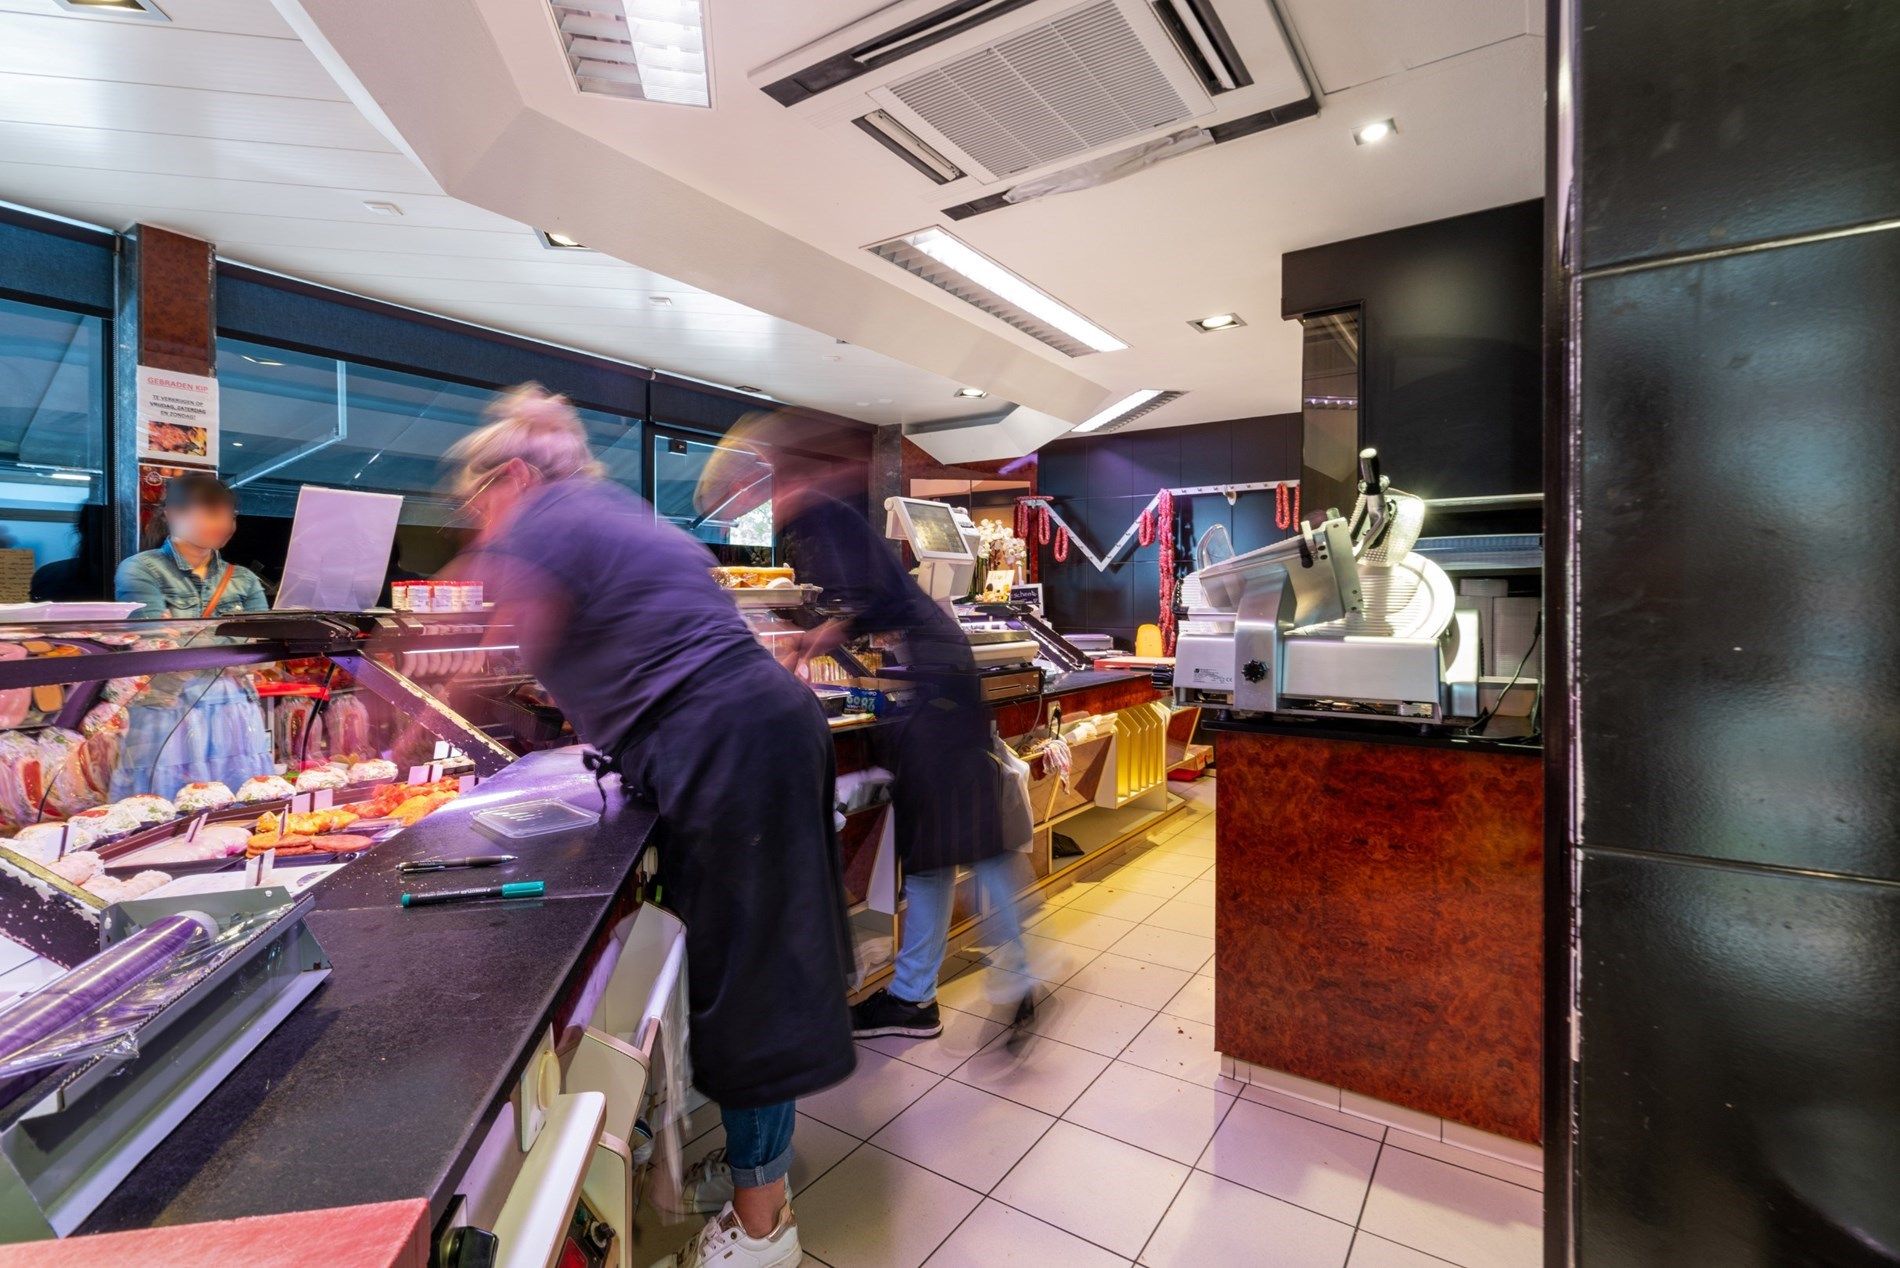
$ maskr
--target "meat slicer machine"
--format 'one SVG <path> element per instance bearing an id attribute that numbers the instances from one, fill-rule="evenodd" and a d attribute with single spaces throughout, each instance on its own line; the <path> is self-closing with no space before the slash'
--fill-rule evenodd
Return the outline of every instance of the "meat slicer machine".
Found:
<path id="1" fill-rule="evenodd" d="M 1301 523 L 1293 538 L 1225 559 L 1210 558 L 1206 538 L 1184 589 L 1188 612 L 1178 631 L 1174 686 L 1176 703 L 1243 713 L 1352 718 L 1432 725 L 1477 715 L 1480 663 L 1476 612 L 1456 610 L 1455 587 L 1439 565 L 1414 551 L 1426 513 L 1423 499 L 1392 489 L 1372 448 L 1361 451 L 1359 495 L 1349 520 L 1332 510 Z"/>

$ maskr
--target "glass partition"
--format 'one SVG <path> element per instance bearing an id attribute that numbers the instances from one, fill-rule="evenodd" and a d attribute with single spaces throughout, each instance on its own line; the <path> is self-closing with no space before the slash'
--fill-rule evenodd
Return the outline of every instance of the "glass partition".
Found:
<path id="1" fill-rule="evenodd" d="M 104 559 L 106 526 L 104 467 L 107 385 L 106 333 L 102 318 L 0 299 L 0 604 L 39 599 L 94 599 L 105 597 Z"/>
<path id="2" fill-rule="evenodd" d="M 771 564 L 775 552 L 771 467 L 761 457 L 743 452 L 737 455 L 730 470 L 721 475 L 716 505 L 701 509 L 696 500 L 701 478 L 719 443 L 716 439 L 676 432 L 660 432 L 651 437 L 652 499 L 656 514 L 709 545 L 723 563 L 743 565 Z"/>

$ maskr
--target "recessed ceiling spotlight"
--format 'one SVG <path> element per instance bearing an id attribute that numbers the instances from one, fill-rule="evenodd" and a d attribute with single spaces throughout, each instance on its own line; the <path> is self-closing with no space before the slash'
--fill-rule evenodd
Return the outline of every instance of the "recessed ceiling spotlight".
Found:
<path id="1" fill-rule="evenodd" d="M 284 365 L 284 361 L 268 358 L 259 357 L 249 354 L 240 354 L 243 359 L 257 365 L 271 367 L 280 367 Z"/>
<path id="2" fill-rule="evenodd" d="M 1363 124 L 1353 132 L 1356 144 L 1363 145 L 1373 144 L 1382 141 L 1397 131 L 1396 124 L 1393 119 L 1388 118 Z"/>
<path id="3" fill-rule="evenodd" d="M 365 200 L 362 205 L 373 213 L 383 216 L 398 217 L 404 215 L 402 208 L 393 202 L 374 200 Z"/>
<path id="4" fill-rule="evenodd" d="M 988 393 L 985 389 L 974 387 L 962 387 L 956 391 L 955 396 L 960 398 L 981 399 L 987 397 Z"/>
<path id="5" fill-rule="evenodd" d="M 672 306 L 674 302 L 671 296 L 655 294 L 648 296 L 649 303 L 655 306 L 664 307 L 668 307 Z"/>
<path id="6" fill-rule="evenodd" d="M 160 21 L 169 21 L 168 17 L 152 0 L 54 0 L 57 5 L 71 12 L 92 15 L 106 14 Z"/>
<path id="7" fill-rule="evenodd" d="M 746 385 L 742 384 L 736 386 L 735 390 L 742 392 L 753 394 L 763 394 L 763 389 L 754 385 Z"/>
<path id="8" fill-rule="evenodd" d="M 1196 330 L 1204 333 L 1240 327 L 1248 324 L 1235 313 L 1221 313 L 1189 321 L 1189 325 Z"/>
<path id="9" fill-rule="evenodd" d="M 535 230 L 536 234 L 544 247 L 557 250 L 589 250 L 582 243 L 570 235 L 561 232 L 545 230 Z"/>

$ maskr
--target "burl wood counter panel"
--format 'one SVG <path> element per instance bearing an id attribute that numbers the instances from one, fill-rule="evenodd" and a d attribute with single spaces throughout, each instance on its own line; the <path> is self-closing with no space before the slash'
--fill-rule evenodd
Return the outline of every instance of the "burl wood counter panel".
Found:
<path id="1" fill-rule="evenodd" d="M 1528 1142 L 1540 1140 L 1541 1012 L 1542 763 L 1533 755 L 1227 732 L 1218 734 L 1216 1046 L 1225 1054 Z"/>

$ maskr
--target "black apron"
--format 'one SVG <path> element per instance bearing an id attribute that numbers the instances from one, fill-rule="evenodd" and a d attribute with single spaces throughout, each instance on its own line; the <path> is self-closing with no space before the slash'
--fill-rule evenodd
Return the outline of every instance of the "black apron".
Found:
<path id="1" fill-rule="evenodd" d="M 761 650 L 736 657 L 718 674 L 686 685 L 610 759 L 627 793 L 656 809 L 661 902 L 685 922 L 691 1054 L 695 1085 L 724 1108 L 759 1108 L 814 1093 L 846 1079 L 856 1064 L 845 997 L 853 963 L 839 847 L 833 818 L 835 757 L 828 723 L 812 692 Z"/>

